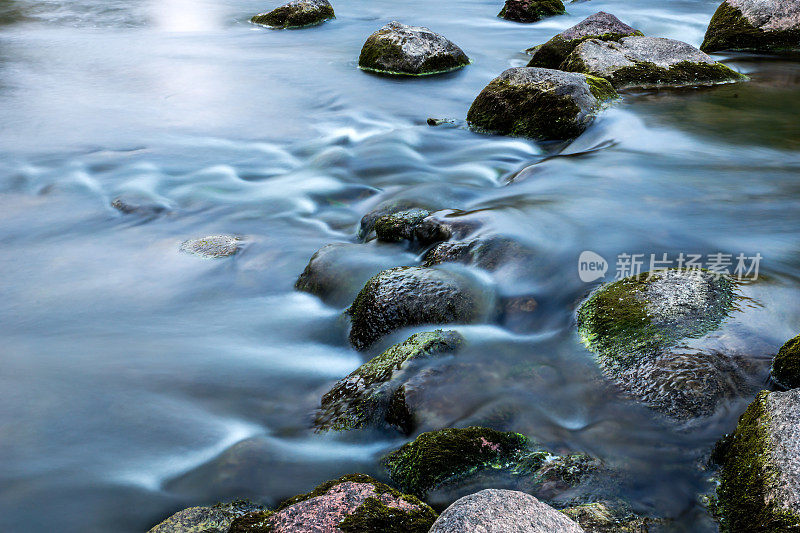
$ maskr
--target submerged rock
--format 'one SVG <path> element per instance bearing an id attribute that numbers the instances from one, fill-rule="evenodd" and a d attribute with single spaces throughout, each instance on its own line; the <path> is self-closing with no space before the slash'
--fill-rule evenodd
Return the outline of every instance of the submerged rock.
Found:
<path id="1" fill-rule="evenodd" d="M 616 502 L 604 502 L 593 502 L 570 507 L 561 511 L 580 525 L 586 533 L 648 533 L 650 524 L 659 522 L 659 521 L 635 514 L 623 504 Z"/>
<path id="2" fill-rule="evenodd" d="M 350 341 L 357 350 L 365 349 L 383 336 L 402 327 L 430 324 L 473 323 L 482 320 L 492 308 L 494 297 L 481 287 L 479 282 L 464 273 L 429 268 L 411 267 L 399 267 L 384 271 L 370 279 L 358 295 L 348 311 L 352 319 Z"/>
<path id="3" fill-rule="evenodd" d="M 577 46 L 588 39 L 596 39 L 604 41 L 618 41 L 625 37 L 644 34 L 634 28 L 623 23 L 614 15 L 603 12 L 597 12 L 576 25 L 558 34 L 545 43 L 532 49 L 532 58 L 527 66 L 557 69 Z"/>
<path id="4" fill-rule="evenodd" d="M 424 27 L 409 26 L 393 21 L 371 35 L 364 44 L 359 59 L 359 67 L 365 70 L 394 75 L 431 75 L 459 69 L 469 64 L 470 60 L 459 47 L 444 37 Z"/>
<path id="5" fill-rule="evenodd" d="M 327 20 L 335 18 L 334 10 L 328 0 L 294 0 L 269 12 L 256 15 L 250 19 L 252 23 L 260 24 L 278 28 L 297 28 L 316 25 L 320 24 Z"/>
<path id="6" fill-rule="evenodd" d="M 784 344 L 775 357 L 772 364 L 771 373 L 771 377 L 777 384 L 786 389 L 800 388 L 800 334 Z"/>
<path id="7" fill-rule="evenodd" d="M 215 235 L 197 239 L 184 241 L 180 246 L 180 251 L 186 253 L 192 254 L 208 258 L 219 258 L 233 255 L 239 251 L 241 239 L 237 237 L 228 235 Z"/>
<path id="8" fill-rule="evenodd" d="M 518 260 L 522 261 L 530 260 L 531 253 L 514 240 L 505 237 L 493 236 L 485 238 L 480 238 L 469 241 L 449 241 L 438 244 L 427 253 L 424 258 L 424 266 L 432 266 L 449 262 L 463 263 L 489 271 L 493 271 L 506 265 L 510 262 Z"/>
<path id="9" fill-rule="evenodd" d="M 391 533 L 426 533 L 437 517 L 435 511 L 415 497 L 404 494 L 363 474 L 353 474 L 322 484 L 309 493 L 296 496 L 282 503 L 276 510 L 249 513 L 235 519 L 230 528 L 229 533 L 274 533 L 303 531 L 360 533 L 371 531 L 379 531 Z"/>
<path id="10" fill-rule="evenodd" d="M 592 76 L 555 70 L 529 67 L 508 69 L 486 86 L 473 103 L 467 115 L 468 124 L 476 130 L 490 133 L 519 136 L 542 140 L 573 138 L 581 134 L 591 122 L 604 101 L 616 98 L 618 94 L 606 80 Z"/>
<path id="11" fill-rule="evenodd" d="M 407 372 L 412 363 L 428 358 L 457 351 L 463 341 L 463 337 L 455 331 L 438 331 L 415 334 L 402 343 L 393 346 L 361 366 L 345 378 L 335 384 L 331 390 L 322 397 L 320 410 L 315 421 L 315 428 L 320 431 L 329 430 L 345 430 L 361 428 L 369 424 L 388 422 L 405 432 L 411 428 L 411 413 L 399 414 L 397 408 L 391 409 L 390 405 L 395 400 L 397 392 L 409 378 L 414 377 Z M 387 412 L 392 414 L 387 419 Z"/>
<path id="12" fill-rule="evenodd" d="M 568 71 L 584 73 L 608 79 L 616 89 L 636 87 L 676 87 L 700 85 L 711 85 L 743 80 L 744 76 L 724 65 L 715 61 L 708 55 L 687 43 L 670 39 L 640 36 L 624 37 L 618 41 L 603 41 L 596 39 L 590 39 L 583 42 L 574 49 L 560 67 Z"/>
<path id="13" fill-rule="evenodd" d="M 596 354 L 601 369 L 621 389 L 629 395 L 674 418 L 685 419 L 711 414 L 721 400 L 737 396 L 744 387 L 746 378 L 735 360 L 715 350 L 695 349 L 688 343 L 688 339 L 701 339 L 718 328 L 734 307 L 735 296 L 733 282 L 726 277 L 699 270 L 666 270 L 627 278 L 599 287 L 580 307 L 577 314 L 578 330 L 586 346 Z"/>
<path id="14" fill-rule="evenodd" d="M 716 11 L 709 24 L 701 50 L 711 52 L 724 50 L 766 52 L 800 51 L 800 3 L 795 0 L 725 0 Z"/>
<path id="15" fill-rule="evenodd" d="M 179 511 L 151 529 L 147 533 L 228 533 L 231 525 L 235 519 L 249 513 L 263 511 L 262 507 L 243 500 L 230 503 L 204 507 L 193 507 Z"/>
<path id="16" fill-rule="evenodd" d="M 414 208 L 382 216 L 375 221 L 374 228 L 378 239 L 387 242 L 399 242 L 403 240 L 412 240 L 414 236 L 414 230 L 430 213 L 428 210 Z"/>
<path id="17" fill-rule="evenodd" d="M 531 495 L 517 491 L 494 489 L 486 489 L 477 493 L 460 498 L 445 510 L 430 529 L 430 533 L 457 533 L 477 531 L 491 533 L 523 532 L 528 533 L 583 533 L 583 529 L 566 515 L 541 502 Z"/>
<path id="18" fill-rule="evenodd" d="M 715 452 L 715 460 L 721 464 L 720 483 L 717 490 L 719 511 L 727 531 L 785 533 L 800 530 L 800 388 L 787 392 L 761 392 L 740 418 L 736 430 L 719 444 Z"/>
<path id="19" fill-rule="evenodd" d="M 481 221 L 465 216 L 460 212 L 449 210 L 444 210 L 429 215 L 417 224 L 414 229 L 414 237 L 420 245 L 425 246 L 448 240 L 452 238 L 462 238 L 474 231 L 481 225 Z"/>
<path id="20" fill-rule="evenodd" d="M 132 195 L 123 195 L 114 199 L 110 205 L 115 209 L 124 214 L 135 214 L 147 216 L 155 216 L 163 213 L 169 209 L 167 205 L 160 204 L 144 197 Z"/>
<path id="21" fill-rule="evenodd" d="M 507 20 L 519 22 L 536 22 L 547 17 L 564 14 L 566 10 L 561 0 L 506 0 L 503 8 L 498 16 Z"/>

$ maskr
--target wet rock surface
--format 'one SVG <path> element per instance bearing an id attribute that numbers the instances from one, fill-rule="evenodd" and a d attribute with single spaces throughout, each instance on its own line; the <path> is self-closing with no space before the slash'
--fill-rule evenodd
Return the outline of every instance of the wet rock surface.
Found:
<path id="1" fill-rule="evenodd" d="M 198 239 L 184 241 L 180 246 L 180 251 L 186 253 L 208 258 L 219 258 L 235 255 L 240 249 L 241 238 L 228 235 L 215 235 L 205 237 Z"/>
<path id="2" fill-rule="evenodd" d="M 774 382 L 786 389 L 792 389 L 800 387 L 800 334 L 784 344 L 774 358 L 771 370 L 771 376 Z"/>
<path id="3" fill-rule="evenodd" d="M 735 431 L 720 442 L 715 453 L 715 460 L 721 464 L 720 484 L 718 488 L 718 510 L 721 514 L 726 528 L 731 531 L 776 532 L 790 532 L 800 528 L 800 388 L 787 392 L 761 392 L 741 417 Z"/>
<path id="4" fill-rule="evenodd" d="M 458 533 L 470 531 L 480 531 L 488 533 L 522 532 L 539 533 L 580 533 L 584 531 L 579 525 L 564 514 L 541 502 L 532 496 L 518 491 L 487 489 L 458 500 L 445 510 L 436 521 L 431 529 L 431 533 Z"/>
<path id="5" fill-rule="evenodd" d="M 408 267 L 398 267 L 381 272 L 368 281 L 348 310 L 352 320 L 350 339 L 352 345 L 359 350 L 366 348 L 385 335 L 403 327 L 429 324 L 474 323 L 485 319 L 492 310 L 494 297 L 479 281 L 466 273 L 432 268 Z"/>
<path id="6" fill-rule="evenodd" d="M 519 22 L 536 22 L 545 18 L 552 16 L 564 14 L 566 10 L 561 0 L 506 0 L 505 4 L 498 16 L 507 20 Z"/>
<path id="7" fill-rule="evenodd" d="M 148 533 L 227 533 L 235 519 L 249 513 L 262 511 L 262 507 L 246 501 L 237 501 L 232 503 L 203 507 L 193 507 L 179 511 L 151 529 Z"/>
<path id="8" fill-rule="evenodd" d="M 621 502 L 609 502 L 601 501 L 573 506 L 562 510 L 562 512 L 579 524 L 586 533 L 648 533 L 651 524 L 658 523 L 659 521 L 635 514 Z"/>
<path id="9" fill-rule="evenodd" d="M 298 28 L 320 24 L 335 17 L 333 8 L 327 0 L 294 0 L 269 12 L 256 15 L 250 19 L 252 23 L 270 26 L 277 28 Z"/>
<path id="10" fill-rule="evenodd" d="M 431 212 L 420 208 L 414 208 L 391 214 L 383 215 L 375 221 L 374 228 L 378 239 L 387 242 L 399 242 L 405 240 L 412 240 L 414 237 L 414 230 Z"/>
<path id="11" fill-rule="evenodd" d="M 472 128 L 482 132 L 525 137 L 541 140 L 567 139 L 580 135 L 592 121 L 604 101 L 615 98 L 617 94 L 605 79 L 555 70 L 529 67 L 508 69 L 486 86 L 473 103 L 467 115 L 467 121 Z"/>
<path id="12" fill-rule="evenodd" d="M 562 32 L 543 44 L 532 49 L 532 58 L 527 66 L 557 69 L 577 46 L 588 39 L 595 39 L 603 41 L 618 41 L 624 37 L 642 35 L 641 32 L 619 20 L 616 16 L 603 12 L 597 12 L 576 25 Z"/>
<path id="13" fill-rule="evenodd" d="M 800 3 L 796 1 L 736 0 L 727 0 L 722 3 L 713 16 L 708 27 L 701 49 L 707 52 L 721 51 L 725 50 L 763 52 L 790 52 L 800 50 Z"/>
<path id="14" fill-rule="evenodd" d="M 570 54 L 562 65 L 563 69 L 574 72 L 580 72 L 608 79 L 616 89 L 638 87 L 677 87 L 699 85 L 710 85 L 741 80 L 745 77 L 724 65 L 715 61 L 705 53 L 684 42 L 663 38 L 639 36 L 621 38 L 619 41 L 605 41 L 590 39 L 579 44 Z"/>
<path id="15" fill-rule="evenodd" d="M 424 27 L 407 26 L 394 20 L 371 35 L 364 44 L 359 59 L 359 68 L 380 73 L 399 75 L 428 75 L 452 71 L 468 65 L 470 61 L 466 54 L 456 45 L 444 37 Z"/>

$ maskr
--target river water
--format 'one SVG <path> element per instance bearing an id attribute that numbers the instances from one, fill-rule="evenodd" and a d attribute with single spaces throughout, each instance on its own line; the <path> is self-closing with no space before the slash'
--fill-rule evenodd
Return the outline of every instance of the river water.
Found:
<path id="1" fill-rule="evenodd" d="M 539 305 L 533 321 L 519 331 L 491 324 L 458 327 L 469 342 L 464 358 L 534 365 L 541 370 L 532 384 L 509 381 L 456 392 L 471 408 L 449 422 L 457 426 L 472 423 L 483 408 L 509 401 L 523 409 L 518 428 L 556 451 L 587 451 L 631 473 L 626 497 L 637 510 L 671 518 L 673 531 L 716 531 L 697 495 L 714 487 L 700 466 L 713 441 L 733 427 L 748 398 L 725 405 L 707 424 L 680 432 L 645 409 L 610 394 L 574 329 L 574 310 L 596 283 L 582 283 L 577 274 L 578 255 L 589 249 L 613 262 L 620 253 L 761 253 L 759 281 L 743 288 L 754 301 L 743 313 L 765 348 L 760 361 L 797 332 L 800 321 L 800 63 L 776 59 L 720 56 L 727 64 L 751 76 L 751 82 L 708 89 L 629 93 L 574 142 L 551 145 L 471 133 L 460 124 L 430 128 L 427 116 L 462 120 L 472 100 L 487 82 L 508 67 L 525 64 L 523 50 L 603 9 L 642 31 L 699 45 L 717 1 L 596 0 L 568 5 L 569 14 L 529 26 L 500 20 L 498 1 L 474 0 L 447 3 L 338 0 L 336 21 L 304 31 L 275 31 L 251 26 L 247 18 L 272 6 L 251 0 L 4 0 L 0 6 L 0 348 L 0 530 L 15 532 L 132 532 L 145 530 L 179 508 L 246 496 L 270 505 L 333 477 L 357 471 L 380 475 L 377 459 L 406 440 L 396 435 L 314 435 L 308 418 L 327 387 L 388 345 L 416 330 L 400 331 L 364 354 L 350 349 L 341 309 L 292 288 L 312 253 L 327 243 L 352 241 L 361 216 L 383 200 L 403 198 L 481 214 L 487 231 L 513 238 L 536 252 L 536 265 L 510 289 L 535 295 Z M 441 31 L 465 50 L 474 63 L 460 72 L 421 80 L 375 77 L 355 68 L 365 36 L 392 19 Z M 178 252 L 182 240 L 222 232 L 245 237 L 244 251 L 230 259 L 204 260 Z M 109 206 L 120 195 L 167 208 L 158 216 L 123 215 Z M 371 245 L 392 264 L 413 264 L 417 257 L 398 246 Z"/>

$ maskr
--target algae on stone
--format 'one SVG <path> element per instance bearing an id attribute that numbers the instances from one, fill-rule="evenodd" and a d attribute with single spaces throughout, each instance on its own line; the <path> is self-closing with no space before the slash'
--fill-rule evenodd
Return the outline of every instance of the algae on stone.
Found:
<path id="1" fill-rule="evenodd" d="M 791 389 L 800 387 L 800 334 L 785 343 L 780 349 L 773 361 L 771 371 L 771 377 L 777 384 L 784 388 Z"/>
<path id="2" fill-rule="evenodd" d="M 335 17 L 333 8 L 327 0 L 294 0 L 269 12 L 256 15 L 250 19 L 252 23 L 287 29 L 298 28 L 317 25 Z"/>
<path id="3" fill-rule="evenodd" d="M 700 49 L 706 52 L 714 52 L 723 50 L 779 53 L 784 52 L 794 52 L 800 50 L 800 3 L 793 1 L 779 1 L 767 2 L 760 0 L 725 0 L 715 12 L 710 22 Z"/>
<path id="4" fill-rule="evenodd" d="M 566 13 L 565 7 L 561 0 L 506 0 L 504 6 L 498 15 L 498 17 L 517 22 L 536 22 L 545 18 Z"/>
<path id="5" fill-rule="evenodd" d="M 381 216 L 375 221 L 374 228 L 378 239 L 387 242 L 399 242 L 405 240 L 413 240 L 415 228 L 431 213 L 427 210 L 415 208 Z"/>
<path id="6" fill-rule="evenodd" d="M 148 531 L 150 533 L 228 533 L 231 525 L 236 518 L 254 512 L 261 512 L 263 508 L 245 500 L 238 500 L 230 503 L 204 507 L 194 507 L 185 509 L 174 514 Z"/>

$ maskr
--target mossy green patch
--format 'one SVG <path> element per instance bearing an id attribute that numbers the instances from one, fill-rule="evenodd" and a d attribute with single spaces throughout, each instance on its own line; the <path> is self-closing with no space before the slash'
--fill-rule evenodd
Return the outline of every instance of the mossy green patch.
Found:
<path id="1" fill-rule="evenodd" d="M 457 70 L 470 64 L 470 60 L 465 54 L 431 54 L 417 67 L 412 70 L 404 70 L 388 68 L 387 65 L 401 65 L 408 64 L 402 43 L 390 38 L 394 30 L 388 29 L 379 31 L 369 37 L 362 48 L 359 58 L 358 65 L 360 69 L 390 76 L 423 76 L 440 74 Z"/>
<path id="2" fill-rule="evenodd" d="M 586 81 L 589 86 L 591 92 L 596 99 L 601 102 L 609 101 L 618 98 L 619 95 L 609 81 L 600 77 L 590 75 L 586 75 Z"/>
<path id="3" fill-rule="evenodd" d="M 771 377 L 780 386 L 787 389 L 800 388 L 800 334 L 784 344 L 780 349 L 773 361 L 771 371 Z"/>
<path id="4" fill-rule="evenodd" d="M 565 7 L 561 0 L 507 0 L 498 17 L 513 21 L 524 22 L 535 22 L 548 17 L 567 13 Z"/>
<path id="5" fill-rule="evenodd" d="M 354 512 L 339 523 L 338 528 L 345 533 L 427 533 L 438 516 L 435 511 L 423 503 L 418 510 L 410 511 L 403 510 L 388 506 L 376 498 L 367 498 Z"/>
<path id="6" fill-rule="evenodd" d="M 328 20 L 335 18 L 334 9 L 329 5 L 320 4 L 312 5 L 295 4 L 291 3 L 277 8 L 267 13 L 260 14 L 251 18 L 251 22 L 257 24 L 266 25 L 274 28 L 291 29 L 295 29 L 318 25 Z"/>
<path id="7" fill-rule="evenodd" d="M 381 216 L 375 223 L 374 228 L 379 240 L 387 242 L 399 242 L 403 240 L 413 240 L 414 229 L 430 212 L 423 209 L 411 209 Z"/>
<path id="8" fill-rule="evenodd" d="M 545 43 L 532 50 L 532 57 L 527 66 L 530 67 L 538 67 L 556 69 L 560 69 L 561 65 L 577 46 L 587 40 L 592 39 L 604 41 L 618 41 L 625 37 L 634 36 L 644 36 L 639 30 L 631 33 L 605 33 L 598 35 L 589 35 L 581 37 L 577 39 L 565 39 L 559 35 L 557 35 Z"/>
<path id="9" fill-rule="evenodd" d="M 705 52 L 711 52 L 727 50 L 738 51 L 787 52 L 800 50 L 800 30 L 795 29 L 780 31 L 764 31 L 752 25 L 739 9 L 724 1 L 713 15 L 700 49 Z"/>
<path id="10" fill-rule="evenodd" d="M 430 490 L 451 479 L 467 475 L 479 469 L 491 467 L 498 468 L 514 465 L 521 455 L 529 446 L 529 439 L 521 434 L 497 431 L 479 427 L 470 427 L 461 429 L 450 428 L 421 434 L 414 441 L 387 455 L 383 460 L 391 478 L 402 490 L 422 497 Z"/>

